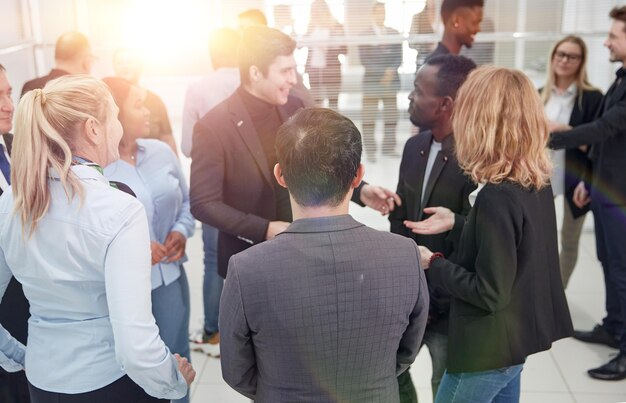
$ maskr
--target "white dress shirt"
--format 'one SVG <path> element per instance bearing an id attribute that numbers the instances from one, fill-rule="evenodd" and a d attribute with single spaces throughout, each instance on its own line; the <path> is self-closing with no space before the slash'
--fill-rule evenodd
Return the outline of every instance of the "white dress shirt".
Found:
<path id="1" fill-rule="evenodd" d="M 150 245 L 145 211 L 140 202 L 123 192 L 112 188 L 106 178 L 94 168 L 86 165 L 75 165 L 70 168 L 84 186 L 83 203 L 77 195 L 69 201 L 57 176 L 53 173 L 48 183 L 51 199 L 49 208 L 30 238 L 22 225 L 20 216 L 13 213 L 14 204 L 11 188 L 0 197 L 0 295 L 4 294 L 12 273 L 22 285 L 30 306 L 31 316 L 28 323 L 28 344 L 26 349 L 0 326 L 0 366 L 9 371 L 24 369 L 30 383 L 42 390 L 70 394 L 92 391 L 110 384 L 126 374 L 149 394 L 156 397 L 174 399 L 183 397 L 187 391 L 186 382 L 178 370 L 176 361 L 161 339 L 151 309 L 150 264 Z"/>
<path id="2" fill-rule="evenodd" d="M 577 88 L 576 84 L 571 84 L 563 93 L 559 93 L 556 88 L 553 88 L 549 99 L 544 108 L 547 118 L 552 121 L 564 124 L 569 124 L 574 105 L 577 95 Z M 554 196 L 561 195 L 564 193 L 565 159 L 565 150 L 552 150 L 553 173 L 551 179 L 551 183 Z"/>

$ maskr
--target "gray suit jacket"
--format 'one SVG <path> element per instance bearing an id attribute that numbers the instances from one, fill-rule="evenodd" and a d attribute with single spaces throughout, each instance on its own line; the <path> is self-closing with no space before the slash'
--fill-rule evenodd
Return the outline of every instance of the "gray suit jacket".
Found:
<path id="1" fill-rule="evenodd" d="M 284 232 L 274 239 L 252 247 L 231 258 L 220 306 L 221 359 L 223 376 L 227 383 L 242 394 L 258 402 L 399 402 L 397 378 L 413 362 L 420 346 L 428 313 L 428 292 L 416 245 L 411 239 L 370 229 L 347 215 L 340 216 L 297 220 Z"/>

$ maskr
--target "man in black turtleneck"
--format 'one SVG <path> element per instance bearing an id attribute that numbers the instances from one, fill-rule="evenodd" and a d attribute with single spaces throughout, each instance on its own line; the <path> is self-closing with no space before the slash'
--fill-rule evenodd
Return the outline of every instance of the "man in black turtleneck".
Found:
<path id="1" fill-rule="evenodd" d="M 234 94 L 210 111 L 195 124 L 193 139 L 190 195 L 192 212 L 198 220 L 218 228 L 218 273 L 225 278 L 229 257 L 253 245 L 272 238 L 287 227 L 292 218 L 287 191 L 278 185 L 271 175 L 276 159 L 274 148 L 275 137 L 280 125 L 304 105 L 301 100 L 288 94 L 296 82 L 296 64 L 293 55 L 296 45 L 294 40 L 278 30 L 265 27 L 252 27 L 244 30 L 239 51 L 239 62 L 241 85 Z"/>
<path id="2" fill-rule="evenodd" d="M 304 106 L 300 99 L 289 95 L 290 90 L 296 83 L 296 64 L 293 55 L 296 45 L 294 40 L 278 30 L 266 27 L 251 27 L 243 32 L 239 50 L 239 64 L 241 85 L 235 93 L 214 108 L 195 124 L 193 138 L 190 195 L 191 211 L 197 219 L 218 229 L 218 273 L 225 278 L 229 257 L 253 245 L 270 239 L 287 228 L 292 219 L 289 197 L 287 191 L 278 185 L 273 176 L 273 168 L 277 161 L 274 146 L 276 135 L 281 124 Z M 398 200 L 394 192 L 364 183 L 353 196 L 353 201 L 376 209 L 385 214 L 392 210 Z"/>

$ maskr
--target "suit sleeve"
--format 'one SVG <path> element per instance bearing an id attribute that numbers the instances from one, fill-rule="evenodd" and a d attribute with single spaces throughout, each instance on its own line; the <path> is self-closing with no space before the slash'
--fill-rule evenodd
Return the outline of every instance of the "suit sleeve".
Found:
<path id="1" fill-rule="evenodd" d="M 509 303 L 511 291 L 517 272 L 517 245 L 521 235 L 522 220 L 521 210 L 515 208 L 515 202 L 510 195 L 502 193 L 495 189 L 483 189 L 479 195 L 481 203 L 477 200 L 476 223 L 475 233 L 477 253 L 475 259 L 473 271 L 455 264 L 445 259 L 436 259 L 429 269 L 428 278 L 432 285 L 440 287 L 449 294 L 470 304 L 489 312 L 494 312 L 504 307 Z"/>
<path id="2" fill-rule="evenodd" d="M 264 241 L 269 223 L 267 219 L 235 209 L 224 201 L 224 185 L 225 177 L 224 158 L 225 150 L 218 136 L 201 119 L 194 128 L 190 185 L 190 195 L 191 211 L 194 217 L 200 221 L 232 235 L 257 243 Z"/>
<path id="3" fill-rule="evenodd" d="M 411 240 L 411 244 L 415 250 L 416 262 L 416 268 L 419 274 L 419 291 L 414 308 L 409 317 L 409 323 L 400 341 L 396 357 L 396 375 L 399 375 L 408 369 L 408 368 L 414 361 L 419 351 L 422 341 L 428 316 L 429 304 L 429 296 L 428 289 L 423 269 L 419 266 L 419 251 L 416 245 Z"/>
<path id="4" fill-rule="evenodd" d="M 462 211 L 459 213 L 455 213 L 454 227 L 449 231 L 446 240 L 456 245 L 459 241 L 465 224 L 466 218 L 470 211 L 472 207 L 469 201 L 469 195 L 476 189 L 476 185 L 468 181 L 467 181 L 463 188 L 463 192 Z M 457 250 L 456 246 L 454 249 Z"/>
<path id="5" fill-rule="evenodd" d="M 587 144 L 595 144 L 616 136 L 622 136 L 626 135 L 626 100 L 621 100 L 600 117 L 589 123 L 581 125 L 567 131 L 552 133 L 549 143 L 549 148 L 556 149 L 569 148 Z"/>
<path id="6" fill-rule="evenodd" d="M 389 214 L 390 228 L 390 232 L 412 238 L 412 232 L 404 225 L 404 221 L 408 218 L 405 179 L 406 165 L 409 158 L 411 158 L 410 153 L 406 144 L 405 147 L 399 170 L 399 177 L 396 191 L 403 204 L 395 206 L 394 210 Z"/>
<path id="7" fill-rule="evenodd" d="M 220 303 L 219 329 L 222 336 L 220 344 L 222 375 L 227 384 L 243 395 L 254 400 L 256 393 L 258 372 L 255 354 L 251 336 L 251 331 L 248 325 L 243 302 L 238 273 L 236 265 L 237 257 L 233 256 L 230 261 Z"/>
<path id="8" fill-rule="evenodd" d="M 25 346 L 16 339 L 0 324 L 0 365 L 6 372 L 16 372 L 24 369 L 25 355 Z M 4 252 L 0 248 L 0 300 L 1 300 L 12 277 L 12 273 L 9 268 L 6 262 Z"/>

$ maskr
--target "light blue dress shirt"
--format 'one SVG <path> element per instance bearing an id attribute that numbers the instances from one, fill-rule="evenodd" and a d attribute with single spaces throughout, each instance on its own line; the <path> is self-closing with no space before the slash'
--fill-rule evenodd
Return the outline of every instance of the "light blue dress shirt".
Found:
<path id="1" fill-rule="evenodd" d="M 0 366 L 9 371 L 25 369 L 28 380 L 39 389 L 58 393 L 73 394 L 96 390 L 112 383 L 126 374 L 152 396 L 169 399 L 181 398 L 187 391 L 185 380 L 178 370 L 176 361 L 161 339 L 151 310 L 150 257 L 149 233 L 144 208 L 136 199 L 110 186 L 108 180 L 95 169 L 84 164 L 71 167 L 83 186 L 84 192 L 83 200 L 76 196 L 69 200 L 57 176 L 53 174 L 49 182 L 50 206 L 31 237 L 24 233 L 20 217 L 13 212 L 13 195 L 10 189 L 0 197 L 0 295 L 4 294 L 12 274 L 21 282 L 30 306 L 27 349 L 0 327 Z"/>
<path id="2" fill-rule="evenodd" d="M 119 159 L 105 168 L 104 172 L 106 177 L 110 180 L 122 182 L 130 187 L 144 206 L 148 219 L 151 240 L 164 244 L 168 234 L 172 231 L 177 231 L 187 238 L 192 237 L 195 227 L 195 221 L 190 211 L 189 192 L 179 161 L 169 146 L 161 141 L 153 139 L 138 139 L 137 144 L 136 166 Z M 168 263 L 163 262 L 152 265 L 151 276 L 152 289 L 156 289 L 162 285 L 169 285 L 181 276 L 180 265 L 188 260 L 185 254 L 180 260 Z"/>

